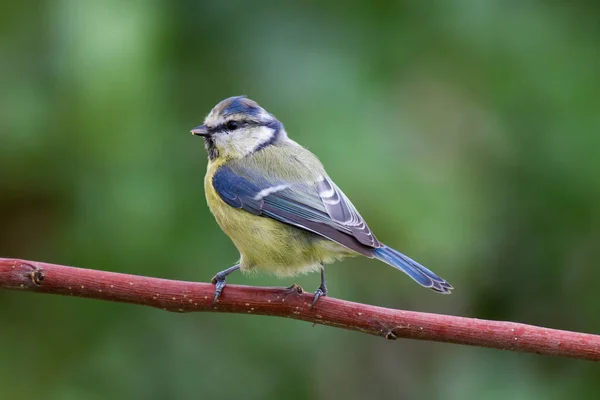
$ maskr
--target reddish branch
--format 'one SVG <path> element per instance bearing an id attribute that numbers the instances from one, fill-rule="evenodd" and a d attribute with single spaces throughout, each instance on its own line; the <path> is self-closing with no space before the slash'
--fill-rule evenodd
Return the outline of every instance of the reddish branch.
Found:
<path id="1" fill-rule="evenodd" d="M 405 338 L 462 344 L 516 351 L 600 361 L 600 336 L 546 328 L 511 322 L 503 322 L 390 309 L 345 301 L 329 297 L 320 299 L 315 308 L 310 310 L 313 293 L 301 293 L 301 289 L 270 288 L 227 285 L 216 307 L 212 307 L 214 288 L 212 284 L 169 280 L 21 260 L 0 258 L 0 288 L 82 297 L 144 305 L 174 312 L 186 312 L 209 311 L 266 315 L 292 318 L 314 323 L 358 331 L 391 339 Z"/>

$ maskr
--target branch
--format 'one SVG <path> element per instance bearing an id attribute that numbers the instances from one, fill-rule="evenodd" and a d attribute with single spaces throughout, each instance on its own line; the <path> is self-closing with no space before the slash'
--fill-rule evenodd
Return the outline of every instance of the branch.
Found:
<path id="1" fill-rule="evenodd" d="M 405 338 L 487 347 L 514 351 L 600 361 L 600 336 L 552 329 L 517 323 L 486 320 L 390 309 L 345 301 L 329 297 L 320 298 L 314 309 L 310 309 L 313 293 L 303 293 L 299 286 L 289 289 L 227 285 L 216 307 L 212 307 L 214 288 L 213 284 L 178 281 L 79 268 L 15 259 L 0 259 L 0 288 L 52 294 L 58 294 L 143 305 L 174 312 L 222 312 L 279 316 L 381 336 L 390 340 Z"/>

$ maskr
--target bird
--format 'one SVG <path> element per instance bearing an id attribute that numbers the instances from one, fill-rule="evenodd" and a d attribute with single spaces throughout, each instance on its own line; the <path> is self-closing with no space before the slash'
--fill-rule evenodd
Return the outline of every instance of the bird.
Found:
<path id="1" fill-rule="evenodd" d="M 211 281 L 215 286 L 213 305 L 216 305 L 225 287 L 227 275 L 238 270 L 245 272 L 263 271 L 282 277 L 289 277 L 304 273 L 321 271 L 321 282 L 313 297 L 312 309 L 320 298 L 328 295 L 324 266 L 338 260 L 359 255 L 377 259 L 405 273 L 420 285 L 442 294 L 450 294 L 454 288 L 446 281 L 411 258 L 379 241 L 352 203 L 328 175 L 319 159 L 311 152 L 290 138 L 281 122 L 256 102 L 244 96 L 234 96 L 221 101 L 210 112 L 201 125 L 191 129 L 192 134 L 203 138 L 208 155 L 208 164 L 204 182 L 207 203 L 219 226 L 229 237 L 240 253 L 239 262 L 215 275 Z"/>

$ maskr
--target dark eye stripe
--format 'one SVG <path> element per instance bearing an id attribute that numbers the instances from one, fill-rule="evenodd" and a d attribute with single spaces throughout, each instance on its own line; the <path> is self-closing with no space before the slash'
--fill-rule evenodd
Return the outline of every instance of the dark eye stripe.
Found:
<path id="1" fill-rule="evenodd" d="M 230 120 L 211 128 L 209 128 L 209 133 L 213 134 L 217 132 L 228 132 L 232 130 L 227 127 L 227 124 L 234 120 Z M 236 130 L 237 130 L 243 127 L 252 126 L 257 126 L 261 125 L 259 122 L 250 120 L 235 120 L 238 126 L 237 126 Z"/>

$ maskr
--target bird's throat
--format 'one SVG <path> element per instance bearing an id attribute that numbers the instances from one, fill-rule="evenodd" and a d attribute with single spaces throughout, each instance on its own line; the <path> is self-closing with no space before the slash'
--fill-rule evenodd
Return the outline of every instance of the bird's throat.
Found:
<path id="1" fill-rule="evenodd" d="M 212 137 L 208 136 L 203 138 L 205 143 L 205 147 L 208 153 L 209 159 L 213 162 L 219 155 L 218 149 L 217 149 L 214 141 Z"/>

